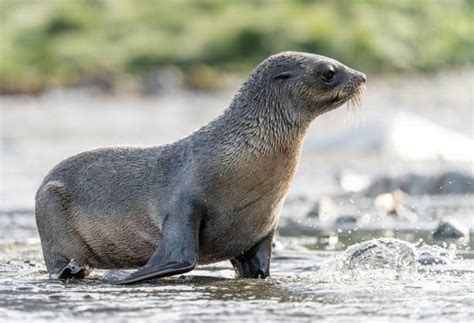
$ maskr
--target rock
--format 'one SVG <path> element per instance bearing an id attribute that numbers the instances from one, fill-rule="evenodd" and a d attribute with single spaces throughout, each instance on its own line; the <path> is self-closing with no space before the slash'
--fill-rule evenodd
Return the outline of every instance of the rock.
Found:
<path id="1" fill-rule="evenodd" d="M 335 221 L 336 228 L 337 227 L 351 225 L 351 226 L 355 226 L 359 217 L 352 215 L 342 215 L 338 217 L 337 217 Z"/>
<path id="2" fill-rule="evenodd" d="M 451 264 L 452 260 L 456 258 L 455 248 L 451 248 L 447 249 L 439 246 L 433 245 L 428 245 L 424 244 L 418 248 L 418 255 L 417 260 L 418 264 L 425 266 L 434 265 L 444 265 Z"/>
<path id="3" fill-rule="evenodd" d="M 449 241 L 447 242 L 454 241 L 464 243 L 469 243 L 469 228 L 465 225 L 456 219 L 452 217 L 447 217 L 442 219 L 435 230 L 433 232 L 432 236 L 434 240 Z"/>
<path id="4" fill-rule="evenodd" d="M 112 284 L 117 282 L 118 281 L 122 280 L 132 273 L 130 271 L 122 270 L 112 270 L 107 272 L 102 276 L 102 280 L 103 282 Z"/>
<path id="5" fill-rule="evenodd" d="M 451 260 L 450 259 L 446 257 L 433 255 L 427 254 L 422 254 L 417 258 L 417 262 L 422 265 L 426 266 L 427 265 L 443 265 L 450 264 Z"/>
<path id="6" fill-rule="evenodd" d="M 379 116 L 367 121 L 362 129 L 358 129 L 357 133 L 352 129 L 343 129 L 332 132 L 328 131 L 325 135 L 316 141 L 312 141 L 307 148 L 319 152 L 338 152 L 364 154 L 378 153 L 382 155 L 389 155 L 401 160 L 414 161 L 442 160 L 452 162 L 472 163 L 472 155 L 473 139 L 463 134 L 444 127 L 419 116 L 397 110 L 386 110 L 383 117 Z"/>
<path id="7" fill-rule="evenodd" d="M 452 194 L 474 194 L 474 178 L 470 175 L 458 172 L 450 171 L 439 174 L 430 176 L 412 174 L 408 174 L 398 178 L 390 177 L 382 177 L 376 180 L 363 192 L 364 196 L 371 197 L 376 197 L 382 194 L 400 190 L 411 195 L 429 195 Z"/>
<path id="8" fill-rule="evenodd" d="M 381 239 L 375 239 L 363 242 L 352 246 L 345 251 L 344 256 L 344 269 L 388 269 L 405 272 L 410 271 L 416 271 L 416 250 L 414 246 L 407 242 L 398 239 L 390 238 L 383 238 Z"/>
<path id="9" fill-rule="evenodd" d="M 312 207 L 311 207 L 307 214 L 307 217 L 317 218 L 319 217 L 320 203 L 318 200 Z"/>

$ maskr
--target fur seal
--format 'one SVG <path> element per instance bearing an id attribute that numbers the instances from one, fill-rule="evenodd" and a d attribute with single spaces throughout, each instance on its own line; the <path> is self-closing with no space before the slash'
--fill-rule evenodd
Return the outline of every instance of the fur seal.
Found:
<path id="1" fill-rule="evenodd" d="M 347 102 L 357 102 L 366 79 L 365 75 L 329 58 L 308 53 L 284 52 L 269 57 L 258 66 L 241 86 L 228 108 L 216 119 L 185 138 L 168 145 L 145 147 L 107 147 L 84 152 L 66 159 L 53 168 L 45 178 L 37 191 L 35 213 L 45 261 L 50 277 L 55 279 L 84 278 L 91 269 L 140 268 L 117 283 L 128 284 L 191 271 L 196 265 L 230 259 L 238 277 L 263 278 L 269 275 L 272 238 L 279 220 L 280 212 L 300 157 L 305 133 L 314 118 Z"/>

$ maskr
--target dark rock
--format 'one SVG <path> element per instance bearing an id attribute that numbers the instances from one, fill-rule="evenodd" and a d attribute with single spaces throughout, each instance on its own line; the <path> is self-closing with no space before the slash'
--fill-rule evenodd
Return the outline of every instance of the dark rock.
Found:
<path id="1" fill-rule="evenodd" d="M 358 218 L 356 216 L 350 215 L 342 215 L 338 217 L 335 222 L 337 226 L 338 225 L 343 225 L 352 224 L 356 224 Z"/>
<path id="2" fill-rule="evenodd" d="M 448 241 L 461 241 L 465 243 L 469 242 L 469 230 L 467 226 L 455 219 L 451 217 L 447 217 L 442 219 L 435 230 L 434 230 L 432 235 L 433 239 L 437 240 Z"/>
<path id="3" fill-rule="evenodd" d="M 319 211 L 320 205 L 319 201 L 312 206 L 307 215 L 307 217 L 319 218 Z"/>
<path id="4" fill-rule="evenodd" d="M 375 197 L 378 195 L 394 191 L 398 189 L 411 195 L 427 195 L 456 194 L 474 194 L 474 177 L 459 172 L 451 171 L 432 176 L 429 176 L 410 174 L 397 178 L 391 177 L 382 177 L 376 180 L 363 192 L 364 196 L 371 197 Z"/>
<path id="5" fill-rule="evenodd" d="M 426 254 L 422 254 L 417 258 L 417 262 L 422 265 L 426 266 L 427 265 L 445 265 L 451 263 L 451 262 L 448 258 L 441 256 L 432 255 Z"/>

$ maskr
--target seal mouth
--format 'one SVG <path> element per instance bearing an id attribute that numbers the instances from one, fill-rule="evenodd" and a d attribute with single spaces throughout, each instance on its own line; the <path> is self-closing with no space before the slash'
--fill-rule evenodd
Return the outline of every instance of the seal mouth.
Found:
<path id="1" fill-rule="evenodd" d="M 357 112 L 361 112 L 363 99 L 366 89 L 363 81 L 350 80 L 343 88 L 336 92 L 336 95 L 331 99 L 330 104 L 338 106 L 342 105 L 345 103 L 347 103 L 348 110 Z"/>
<path id="2" fill-rule="evenodd" d="M 358 114 L 361 112 L 362 108 L 363 99 L 366 91 L 366 86 L 365 88 L 364 82 L 358 82 L 360 83 L 352 87 L 352 90 L 348 96 L 347 101 L 347 108 L 349 111 L 353 111 L 357 113 Z"/>

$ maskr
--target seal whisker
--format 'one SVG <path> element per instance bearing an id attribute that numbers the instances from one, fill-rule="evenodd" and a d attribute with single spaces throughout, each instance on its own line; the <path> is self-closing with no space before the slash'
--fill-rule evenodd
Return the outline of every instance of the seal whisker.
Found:
<path id="1" fill-rule="evenodd" d="M 347 102 L 346 107 L 347 114 L 349 123 L 354 123 L 357 129 L 360 122 L 362 114 L 362 107 L 363 99 L 366 89 L 364 85 L 357 86 Z"/>

